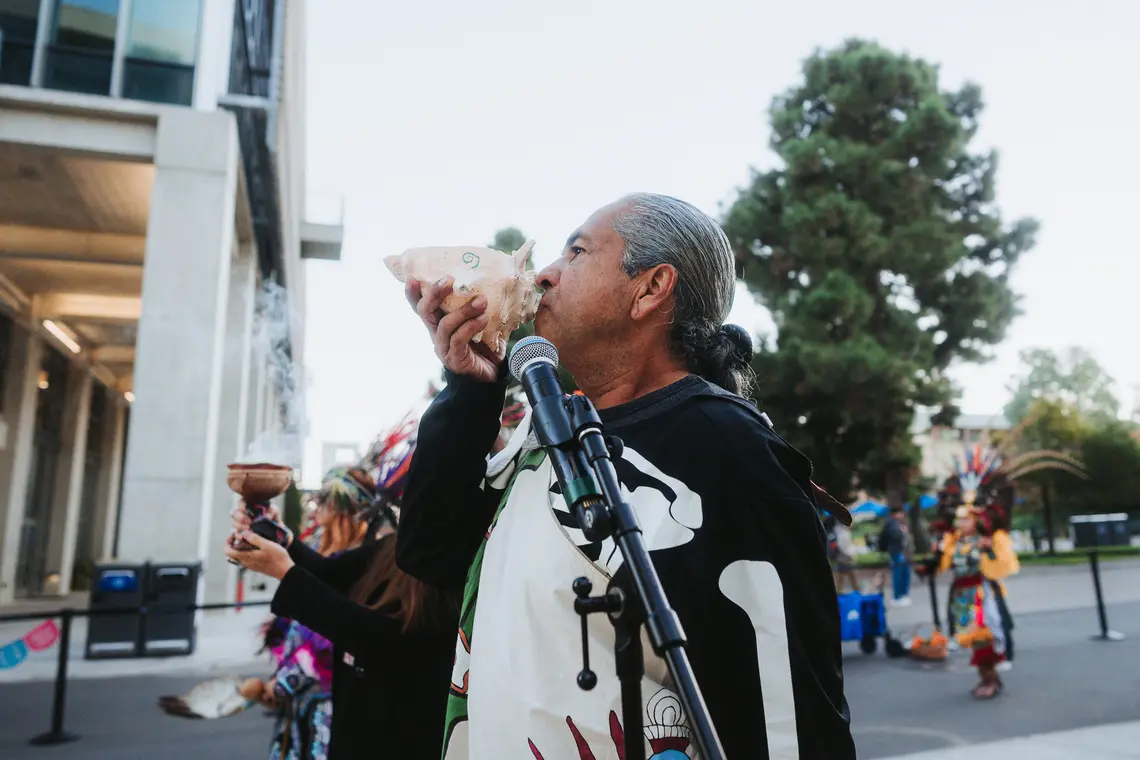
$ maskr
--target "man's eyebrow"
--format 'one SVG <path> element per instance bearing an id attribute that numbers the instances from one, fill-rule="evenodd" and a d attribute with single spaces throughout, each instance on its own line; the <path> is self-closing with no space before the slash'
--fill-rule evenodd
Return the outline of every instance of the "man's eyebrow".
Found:
<path id="1" fill-rule="evenodd" d="M 567 239 L 566 243 L 566 247 L 570 247 L 585 237 L 581 230 L 575 230 Z"/>

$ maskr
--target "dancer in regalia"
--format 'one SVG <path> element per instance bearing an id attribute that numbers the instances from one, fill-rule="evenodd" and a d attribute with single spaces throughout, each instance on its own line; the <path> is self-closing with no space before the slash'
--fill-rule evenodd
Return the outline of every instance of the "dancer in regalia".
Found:
<path id="1" fill-rule="evenodd" d="M 936 540 L 935 562 L 925 570 L 952 573 L 947 616 L 947 631 L 957 646 L 973 651 L 971 664 L 978 668 L 981 679 L 972 695 L 986 700 L 999 694 L 1002 686 L 998 671 L 1009 667 L 1013 655 L 1012 638 L 1013 621 L 1007 606 L 1004 579 L 1018 571 L 1019 565 L 1009 533 L 1013 488 L 999 452 L 976 446 L 965 452 L 964 463 L 956 463 L 956 473 L 947 480 L 939 496 L 939 515 L 931 527 Z M 922 659 L 946 659 L 949 641 L 936 629 L 930 640 L 916 639 L 911 652 Z"/>
<path id="2" fill-rule="evenodd" d="M 957 509 L 955 531 L 945 536 L 939 570 L 952 572 L 950 595 L 950 621 L 955 631 L 955 638 L 961 647 L 972 649 L 971 664 L 979 670 L 980 682 L 971 692 L 977 699 L 990 699 L 999 694 L 1003 686 L 997 667 L 1006 660 L 1009 649 L 1009 632 L 1012 627 L 1005 601 L 1003 580 L 1018 571 L 1019 565 L 1008 531 L 995 529 L 985 510 L 972 506 L 973 494 L 967 493 L 966 504 Z"/>

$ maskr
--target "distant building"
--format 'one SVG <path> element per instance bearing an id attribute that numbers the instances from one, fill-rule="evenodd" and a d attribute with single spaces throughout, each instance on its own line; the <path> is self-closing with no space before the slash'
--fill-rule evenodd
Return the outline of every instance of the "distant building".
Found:
<path id="1" fill-rule="evenodd" d="M 940 483 L 955 472 L 954 459 L 963 460 L 965 448 L 979 444 L 985 447 L 993 444 L 993 433 L 1011 429 L 1009 421 L 1001 414 L 989 415 L 967 414 L 960 415 L 951 427 L 932 425 L 929 413 L 922 412 L 917 414 L 911 430 L 913 440 L 921 452 L 920 470 L 923 477 L 934 479 L 936 483 Z"/>
<path id="2" fill-rule="evenodd" d="M 364 454 L 363 448 L 358 443 L 330 442 L 323 442 L 322 447 L 320 478 L 331 469 L 337 466 L 354 465 L 358 463 Z"/>

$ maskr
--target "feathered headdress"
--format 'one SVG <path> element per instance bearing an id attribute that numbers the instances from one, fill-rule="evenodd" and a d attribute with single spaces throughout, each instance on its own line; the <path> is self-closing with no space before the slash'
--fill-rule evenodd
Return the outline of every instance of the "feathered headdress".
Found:
<path id="1" fill-rule="evenodd" d="M 412 415 L 408 415 L 391 430 L 378 438 L 371 448 L 366 458 L 368 466 L 375 471 L 378 491 L 391 498 L 398 499 L 402 496 L 404 485 L 415 447 L 418 428 L 418 419 Z"/>
<path id="2" fill-rule="evenodd" d="M 1013 489 L 1003 468 L 1004 460 L 999 450 L 974 445 L 965 447 L 962 457 L 954 457 L 955 473 L 947 479 L 939 495 L 938 518 L 931 526 L 934 533 L 943 533 L 952 529 L 960 508 L 967 508 L 978 518 L 979 528 L 986 533 L 996 530 L 1008 530 L 1010 526 L 1010 514 L 1013 504 Z"/>

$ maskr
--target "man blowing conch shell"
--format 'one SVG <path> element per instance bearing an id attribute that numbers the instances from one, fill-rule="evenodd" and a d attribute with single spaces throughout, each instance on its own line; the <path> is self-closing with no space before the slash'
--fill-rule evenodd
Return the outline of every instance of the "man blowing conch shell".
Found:
<path id="1" fill-rule="evenodd" d="M 636 194 L 605 206 L 571 234 L 560 257 L 536 276 L 544 292 L 535 320 L 535 332 L 556 345 L 563 364 L 624 447 L 614 464 L 666 592 L 687 634 L 690 662 L 729 759 L 853 760 L 855 756 L 843 686 L 838 609 L 809 462 L 778 435 L 764 416 L 738 394 L 746 392 L 752 349 L 747 331 L 725 324 L 735 287 L 733 250 L 717 222 L 689 204 L 662 195 Z M 433 585 L 465 589 L 445 729 L 444 760 L 499 760 L 509 758 L 617 760 L 625 731 L 645 737 L 646 755 L 654 760 L 695 758 L 690 725 L 661 661 L 646 647 L 642 726 L 621 726 L 620 685 L 614 671 L 612 624 L 601 615 L 589 617 L 588 635 L 598 682 L 592 691 L 579 690 L 575 679 L 582 666 L 581 629 L 570 584 L 585 575 L 599 591 L 626 567 L 612 540 L 586 541 L 558 492 L 550 461 L 531 435 L 525 418 L 506 448 L 489 461 L 485 456 L 497 436 L 507 382 L 502 352 L 487 350 L 488 331 L 505 325 L 490 293 L 455 306 L 449 299 L 471 284 L 451 268 L 456 255 L 478 250 L 456 248 L 440 254 L 454 280 L 412 277 L 405 288 L 446 370 L 447 385 L 423 416 L 403 502 L 396 558 L 403 570 Z"/>

